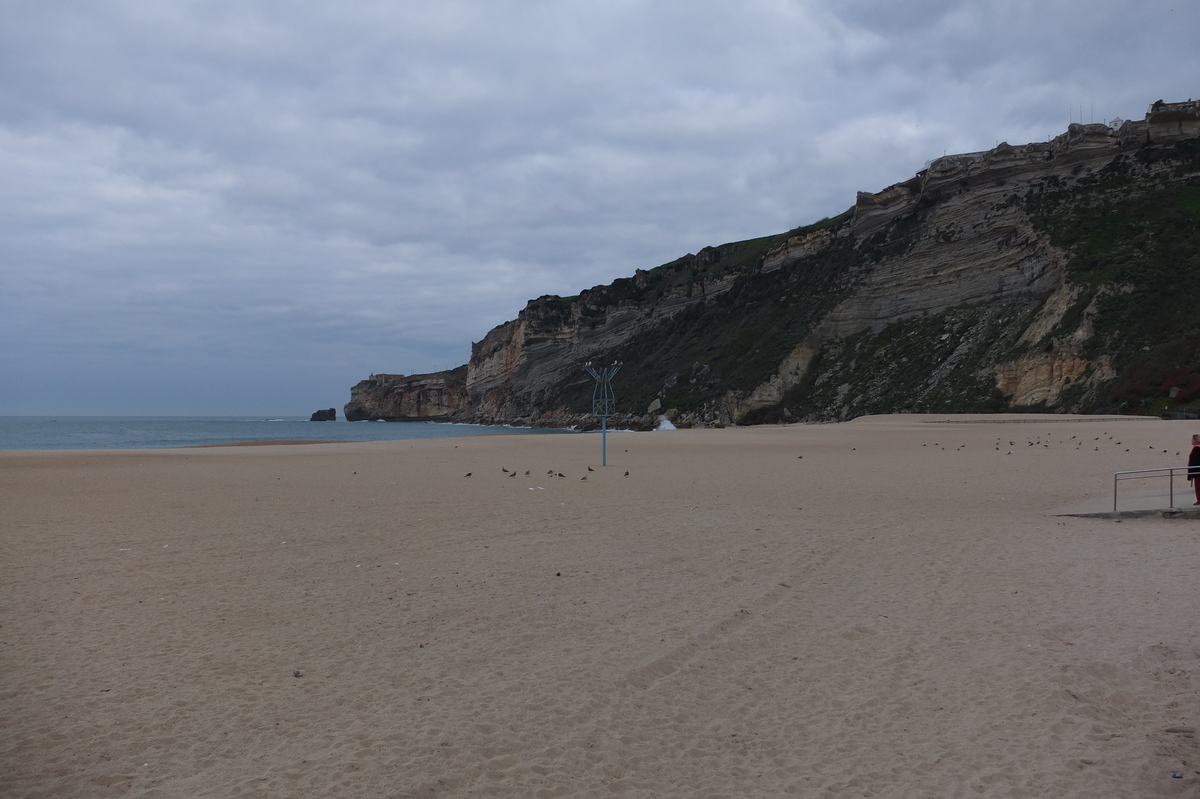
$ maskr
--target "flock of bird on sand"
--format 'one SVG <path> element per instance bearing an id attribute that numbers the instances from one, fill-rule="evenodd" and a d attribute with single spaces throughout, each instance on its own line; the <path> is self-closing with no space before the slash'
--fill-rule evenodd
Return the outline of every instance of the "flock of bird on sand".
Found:
<path id="1" fill-rule="evenodd" d="M 1026 438 L 1026 447 L 1033 447 L 1040 446 L 1044 448 L 1050 448 L 1052 436 L 1047 435 L 1045 440 L 1039 435 L 1031 439 Z M 1072 434 L 1069 439 L 1060 439 L 1057 443 L 1061 445 L 1074 443 L 1074 449 L 1080 451 L 1086 444 L 1085 439 Z M 1104 444 L 1114 439 L 1113 435 L 1106 432 L 1093 438 L 1093 442 Z M 566 479 L 566 475 L 551 468 L 545 475 L 557 478 Z M 515 478 L 519 475 L 517 470 L 510 470 L 505 466 L 500 470 L 510 478 Z M 1003 446 L 1003 439 L 998 437 L 995 442 L 994 447 L 996 451 L 1001 451 Z M 946 447 L 935 441 L 932 446 L 945 451 Z M 1017 447 L 1017 441 L 1010 439 L 1007 443 L 1009 447 Z M 967 444 L 960 444 L 955 451 L 959 451 L 966 448 Z M 473 472 L 467 472 L 463 477 L 468 478 L 473 477 Z M 1123 441 L 1115 441 L 1113 446 L 1121 446 Z M 1092 451 L 1100 451 L 1100 445 L 1095 445 Z M 523 475 L 530 476 L 532 470 L 526 470 Z M 589 465 L 586 471 L 591 472 L 596 471 Z M 624 477 L 630 477 L 630 472 L 625 470 Z M 586 481 L 588 475 L 584 475 L 579 480 Z M 1013 450 L 1009 449 L 1006 455 L 1013 455 Z M 1154 445 L 1148 445 L 1148 449 L 1155 449 Z M 1168 450 L 1163 448 L 1162 453 L 1167 454 Z M 1180 456 L 1182 452 L 1176 451 L 1175 455 Z M 1130 448 L 1126 447 L 1124 452 L 1130 452 Z M 922 447 L 929 446 L 923 442 Z"/>
<path id="2" fill-rule="evenodd" d="M 501 471 L 507 474 L 509 478 L 513 478 L 517 477 L 517 470 L 510 470 L 503 466 Z M 546 474 L 553 477 L 566 479 L 566 475 L 551 469 Z M 473 476 L 473 472 L 467 472 L 464 477 L 469 478 Z M 591 472 L 596 471 L 589 465 L 586 471 Z M 529 476 L 532 470 L 526 470 L 524 473 L 525 476 Z M 630 477 L 630 472 L 625 470 L 624 477 Z M 587 474 L 580 478 L 583 482 L 587 480 Z"/>
<path id="3" fill-rule="evenodd" d="M 1039 445 L 1045 448 L 1049 448 L 1051 439 L 1048 435 L 1045 442 L 1041 436 L 1037 436 L 1032 439 L 1026 439 L 1026 447 L 1034 447 Z M 1069 444 L 1073 442 L 1077 451 L 1087 444 L 1084 439 L 1073 435 L 1069 439 L 1059 440 L 1057 444 Z M 1102 436 L 1093 437 L 1093 442 L 1106 443 L 1113 440 L 1114 436 L 1103 432 L 1106 441 L 1101 441 Z M 1003 439 L 998 437 L 995 442 L 994 447 L 996 451 L 1001 451 L 1003 444 Z M 944 451 L 946 447 L 935 441 L 933 446 Z M 1017 446 L 1017 441 L 1010 440 L 1006 443 L 1011 447 Z M 963 449 L 968 445 L 962 444 L 957 447 L 956 451 Z M 1114 446 L 1121 446 L 1123 441 L 1115 441 Z M 1093 451 L 1100 451 L 1099 445 L 1093 447 Z M 1154 445 L 1148 445 L 1148 449 L 1155 449 Z M 1176 451 L 1175 455 L 1180 457 L 1181 451 Z M 1010 450 L 1005 454 L 1012 455 L 1014 451 Z M 1131 452 L 1130 448 L 1126 447 L 1124 452 Z M 1167 454 L 1168 450 L 1163 448 L 1162 453 Z M 923 448 L 929 444 L 922 444 Z"/>

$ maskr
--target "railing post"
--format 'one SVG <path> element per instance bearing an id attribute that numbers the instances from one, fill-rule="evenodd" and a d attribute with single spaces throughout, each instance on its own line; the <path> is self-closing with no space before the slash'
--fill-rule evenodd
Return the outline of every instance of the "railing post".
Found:
<path id="1" fill-rule="evenodd" d="M 1174 476 L 1176 471 L 1185 472 L 1190 468 L 1185 466 L 1176 466 L 1172 467 L 1163 467 L 1152 469 L 1133 470 L 1114 473 L 1113 481 L 1113 513 L 1117 513 L 1119 497 L 1119 484 L 1120 480 L 1141 479 L 1156 479 L 1162 472 L 1166 472 L 1168 479 L 1170 508 L 1175 508 L 1174 491 Z"/>
<path id="2" fill-rule="evenodd" d="M 602 417 L 602 466 L 607 466 L 607 461 L 606 437 L 607 431 L 607 416 Z"/>

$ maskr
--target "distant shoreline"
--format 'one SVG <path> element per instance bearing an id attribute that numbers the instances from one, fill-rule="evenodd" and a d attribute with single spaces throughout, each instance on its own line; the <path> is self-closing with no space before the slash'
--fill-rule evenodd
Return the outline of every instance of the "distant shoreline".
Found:
<path id="1" fill-rule="evenodd" d="M 350 443 L 361 443 L 350 440 L 256 440 L 251 441 L 190 445 L 177 447 L 171 447 L 167 449 L 185 449 L 231 447 L 252 447 L 256 446 L 295 445 Z"/>

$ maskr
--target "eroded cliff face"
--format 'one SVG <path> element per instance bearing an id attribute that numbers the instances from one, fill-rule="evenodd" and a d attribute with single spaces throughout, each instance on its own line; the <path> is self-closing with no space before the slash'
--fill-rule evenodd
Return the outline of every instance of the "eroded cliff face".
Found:
<path id="1" fill-rule="evenodd" d="M 683 311 L 716 299 L 733 285 L 737 276 L 732 274 L 665 287 L 648 300 L 642 294 L 648 286 L 647 273 L 641 272 L 632 279 L 632 287 L 618 287 L 636 292 L 636 296 L 626 296 L 610 287 L 597 287 L 568 302 L 554 296 L 531 301 L 515 320 L 496 327 L 473 346 L 466 382 L 474 417 L 480 421 L 537 424 L 588 424 L 586 408 L 570 407 L 562 402 L 563 388 L 590 385 L 581 365 L 592 359 L 610 359 L 636 336 L 650 332 Z M 697 260 L 704 264 L 706 255 L 702 252 Z"/>
<path id="2" fill-rule="evenodd" d="M 839 234 L 853 237 L 860 251 L 886 245 L 906 226 L 914 228 L 907 245 L 861 269 L 854 290 L 797 346 L 769 382 L 745 394 L 733 394 L 726 398 L 729 419 L 738 423 L 781 402 L 786 395 L 803 382 L 814 357 L 826 351 L 831 344 L 916 317 L 942 314 L 951 309 L 985 303 L 1015 303 L 1024 316 L 1062 285 L 1067 253 L 1051 244 L 1049 235 L 1036 229 L 1017 199 L 1029 190 L 1032 182 L 1084 177 L 1105 166 L 1120 149 L 1121 137 L 1104 125 L 1075 126 L 1052 142 L 1014 147 L 1005 143 L 988 152 L 938 158 L 918 177 L 875 194 L 859 193 L 850 223 Z M 1028 370 L 1036 371 L 1033 360 L 1023 359 L 1007 366 L 995 385 L 1015 406 L 1036 404 L 1055 393 L 1010 388 L 1036 379 L 1018 377 Z M 769 254 L 768 258 L 783 268 L 820 252 L 810 244 L 796 256 Z M 844 418 L 852 412 L 849 403 L 827 415 Z M 920 407 L 920 399 L 913 397 L 909 405 Z"/>
<path id="3" fill-rule="evenodd" d="M 915 177 L 874 194 L 861 193 L 845 214 L 782 235 L 711 248 L 571 298 L 541 297 L 474 345 L 461 381 L 437 385 L 439 375 L 359 383 L 346 410 L 347 418 L 468 418 L 476 421 L 555 425 L 587 423 L 592 384 L 581 368 L 587 360 L 624 362 L 616 390 L 627 414 L 616 422 L 636 427 L 654 425 L 659 407 L 682 425 L 721 425 L 797 419 L 840 419 L 864 413 L 903 410 L 1000 410 L 1017 407 L 1075 410 L 1102 405 L 1100 390 L 1119 375 L 1113 356 L 1102 348 L 1120 340 L 1130 305 L 1118 302 L 1138 276 L 1138 260 L 1161 256 L 1134 237 L 1106 274 L 1087 272 L 1089 236 L 1103 236 L 1085 213 L 1102 217 L 1115 198 L 1181 191 L 1176 205 L 1200 219 L 1200 192 L 1191 211 L 1190 187 L 1200 184 L 1200 103 L 1154 104 L 1144 120 L 1116 125 L 1074 125 L 1052 141 L 935 159 Z"/>
<path id="4" fill-rule="evenodd" d="M 467 417 L 470 407 L 466 387 L 466 369 L 462 368 L 453 371 L 410 376 L 389 374 L 374 374 L 369 379 L 361 381 L 351 389 L 351 401 L 343 407 L 347 421 L 379 420 L 400 421 L 451 421 Z"/>

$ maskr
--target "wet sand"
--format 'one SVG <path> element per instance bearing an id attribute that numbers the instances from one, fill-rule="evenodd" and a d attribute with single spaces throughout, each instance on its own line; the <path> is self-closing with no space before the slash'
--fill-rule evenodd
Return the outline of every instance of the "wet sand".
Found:
<path id="1" fill-rule="evenodd" d="M 655 797 L 1196 796 L 1200 790 L 1200 632 L 1200 528 L 1194 520 L 1077 518 L 1057 514 L 1111 509 L 1113 471 L 1183 464 L 1196 422 L 896 416 L 832 425 L 609 434 L 609 465 L 601 468 L 599 436 L 485 436 L 414 441 L 109 452 L 0 452 L 0 790 L 4 797 L 443 797 Z M 1129 503 L 1165 504 L 1165 485 L 1129 487 Z"/>

